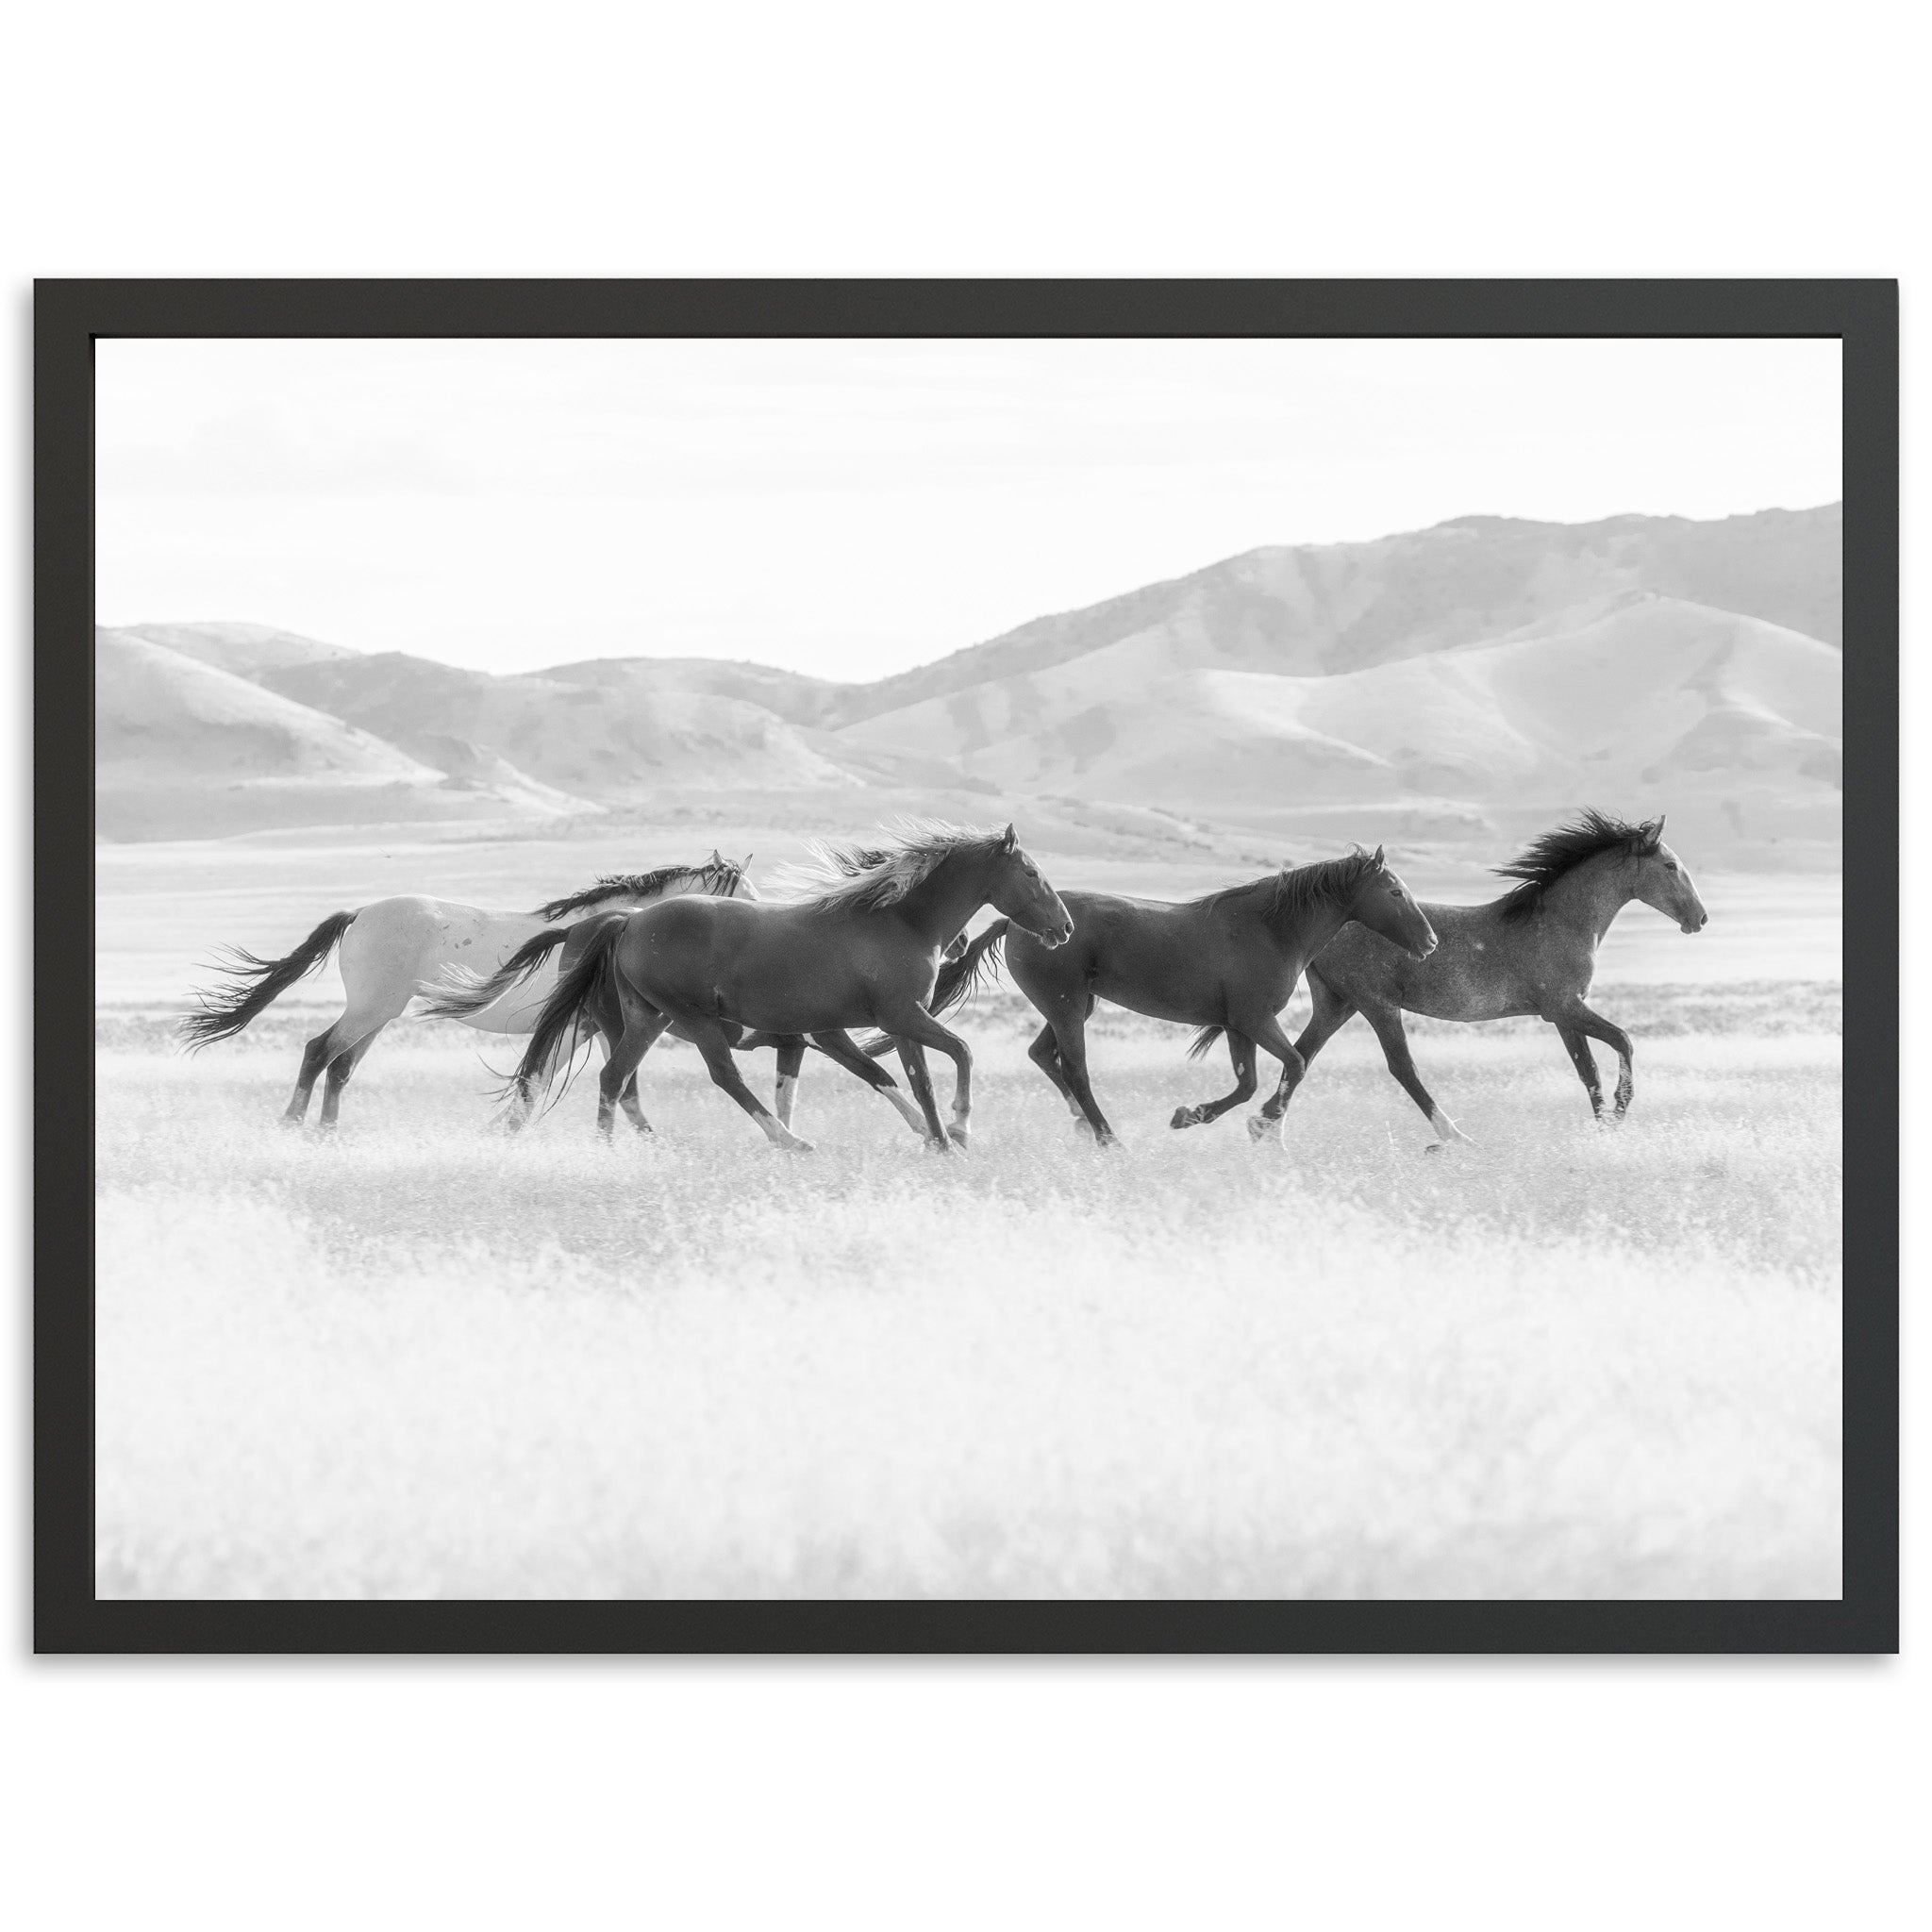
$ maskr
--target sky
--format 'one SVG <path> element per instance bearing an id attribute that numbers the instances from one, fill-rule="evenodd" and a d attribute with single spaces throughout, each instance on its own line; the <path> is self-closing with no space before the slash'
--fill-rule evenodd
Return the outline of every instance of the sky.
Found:
<path id="1" fill-rule="evenodd" d="M 102 624 L 248 619 L 368 651 L 400 650 L 498 673 L 605 656 L 700 656 L 754 660 L 842 679 L 871 678 L 1260 545 L 1362 541 L 1476 512 L 1575 522 L 1632 511 L 1704 518 L 1833 501 L 1840 492 L 1840 359 L 1836 341 L 110 341 L 97 344 L 97 617 Z"/>

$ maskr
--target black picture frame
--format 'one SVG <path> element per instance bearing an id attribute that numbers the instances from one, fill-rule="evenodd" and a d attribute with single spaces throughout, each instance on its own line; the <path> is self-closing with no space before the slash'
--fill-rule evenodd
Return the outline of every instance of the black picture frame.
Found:
<path id="1" fill-rule="evenodd" d="M 38 1653 L 1053 1654 L 1244 1653 L 1888 1653 L 1898 1647 L 1898 286 L 1890 280 L 886 281 L 42 280 L 34 300 L 35 827 L 34 1647 Z M 80 933 L 92 937 L 93 342 L 122 337 L 1838 337 L 1843 370 L 1845 781 L 1843 1594 L 1838 1601 L 987 1602 L 97 1601 L 93 1574 L 92 1091 L 67 1062 L 92 1024 L 92 982 L 74 972 Z"/>

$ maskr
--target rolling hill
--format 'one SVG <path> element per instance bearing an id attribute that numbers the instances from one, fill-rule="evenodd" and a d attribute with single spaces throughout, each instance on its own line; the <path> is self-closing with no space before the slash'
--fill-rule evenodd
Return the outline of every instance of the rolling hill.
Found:
<path id="1" fill-rule="evenodd" d="M 491 749 L 547 784 L 602 799 L 633 800 L 688 790 L 856 787 L 867 782 L 809 743 L 777 713 L 741 698 L 668 685 L 572 682 L 542 675 L 494 676 L 397 653 L 312 662 L 270 674 L 264 680 L 271 688 L 422 755 L 430 740 L 452 735 Z"/>
<path id="2" fill-rule="evenodd" d="M 875 789 L 972 812 L 972 792 L 1197 815 L 1285 835 L 1374 821 L 1455 841 L 1497 836 L 1586 800 L 1626 810 L 1666 808 L 1731 845 L 1837 837 L 1840 774 L 1840 514 L 1838 505 L 1705 522 L 1631 516 L 1574 526 L 1476 516 L 1367 543 L 1267 548 L 1019 629 L 908 673 L 860 686 L 756 665 L 676 657 L 584 659 L 530 675 L 493 676 L 400 653 L 364 655 L 258 625 L 145 625 L 106 634 L 103 684 L 122 693 L 103 715 L 104 830 L 134 822 L 143 783 L 175 800 L 150 822 L 175 823 L 183 792 L 242 788 L 229 816 L 278 799 L 278 814 L 398 803 L 397 817 L 475 810 L 535 817 L 755 791 L 831 799 Z"/>
<path id="3" fill-rule="evenodd" d="M 1435 800 L 1527 808 L 1543 816 L 1584 799 L 1677 807 L 1729 837 L 1821 835 L 1837 822 L 1840 743 L 1840 654 L 1824 643 L 1760 621 L 1666 598 L 1637 595 L 1576 625 L 1321 677 L 1222 669 L 1170 669 L 1146 677 L 1116 678 L 1117 646 L 1029 678 L 1008 680 L 872 719 L 850 735 L 947 758 L 1006 791 L 1183 803 L 1198 811 L 1262 823 L 1315 806 Z"/>
<path id="4" fill-rule="evenodd" d="M 268 827 L 554 815 L 597 808 L 535 785 L 508 766 L 468 748 L 441 764 L 414 757 L 391 741 L 190 655 L 132 633 L 100 630 L 95 641 L 96 835 L 120 840 L 223 836 Z"/>
<path id="5" fill-rule="evenodd" d="M 346 647 L 315 640 L 261 624 L 206 622 L 126 625 L 119 634 L 159 645 L 256 682 L 265 675 L 296 665 L 351 658 L 358 654 Z"/>
<path id="6" fill-rule="evenodd" d="M 931 664 L 846 691 L 839 700 L 839 721 L 847 724 L 1013 677 L 1034 676 L 1102 650 L 1120 649 L 1114 663 L 1121 676 L 1143 676 L 1150 664 L 1329 675 L 1500 637 L 1607 604 L 1626 592 L 1650 591 L 1759 618 L 1837 645 L 1840 641 L 1841 509 L 1832 505 L 1801 511 L 1771 510 L 1716 521 L 1629 516 L 1576 526 L 1495 517 L 1470 517 L 1368 542 L 1263 548 L 1071 613 L 1044 617 Z"/>

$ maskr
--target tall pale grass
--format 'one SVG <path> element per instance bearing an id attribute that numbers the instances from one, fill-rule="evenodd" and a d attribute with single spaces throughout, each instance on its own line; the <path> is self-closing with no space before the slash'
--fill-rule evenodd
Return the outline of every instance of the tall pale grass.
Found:
<path id="1" fill-rule="evenodd" d="M 659 1140 L 596 1147 L 581 1091 L 515 1142 L 485 1134 L 476 1066 L 444 1048 L 379 1048 L 349 1094 L 337 1144 L 274 1129 L 286 1068 L 253 1054 L 183 1063 L 134 1049 L 103 1055 L 98 1383 L 99 1589 L 111 1595 L 1817 1595 L 1839 1590 L 1839 1343 L 1836 1052 L 1830 1041 L 1796 1035 L 1772 1043 L 1671 1040 L 1645 1053 L 1640 1108 L 1620 1133 L 1591 1128 L 1568 1062 L 1541 1037 L 1436 1055 L 1449 1104 L 1482 1144 L 1472 1158 L 1424 1156 L 1424 1125 L 1372 1058 L 1340 1041 L 1297 1101 L 1287 1143 L 1250 1144 L 1238 1118 L 1183 1136 L 1162 1124 L 1175 1102 L 1221 1091 L 1226 1074 L 1122 1047 L 1096 1074 L 1130 1144 L 1111 1158 L 1074 1141 L 1062 1111 L 1009 1043 L 985 1054 L 974 1152 L 949 1164 L 924 1155 L 891 1112 L 814 1056 L 803 1120 L 820 1153 L 777 1157 L 684 1055 L 654 1058 L 645 1088 Z"/>

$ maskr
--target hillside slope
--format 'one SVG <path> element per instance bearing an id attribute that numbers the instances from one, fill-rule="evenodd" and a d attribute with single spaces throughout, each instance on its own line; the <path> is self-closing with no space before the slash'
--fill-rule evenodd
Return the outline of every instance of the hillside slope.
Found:
<path id="1" fill-rule="evenodd" d="M 864 781 L 809 744 L 783 718 L 744 699 L 623 681 L 607 685 L 530 675 L 494 676 L 394 652 L 292 667 L 267 679 L 274 689 L 423 756 L 431 741 L 456 737 L 491 751 L 548 784 L 602 799 L 637 799 L 676 791 L 854 787 Z"/>
<path id="2" fill-rule="evenodd" d="M 1444 826 L 1444 837 L 1490 836 L 1517 810 L 1541 814 L 1584 801 L 1691 810 L 1734 843 L 1837 834 L 1841 513 L 1834 505 L 1711 521 L 1630 516 L 1577 526 L 1474 516 L 1364 543 L 1268 547 L 1016 631 L 875 684 L 851 685 L 757 664 L 685 658 L 582 659 L 536 674 L 494 676 L 401 653 L 361 654 L 258 624 L 146 625 L 103 635 L 102 824 L 244 824 L 258 809 L 277 824 L 497 813 L 538 817 L 758 792 L 789 795 L 802 811 L 863 791 L 953 812 L 972 791 L 1268 825 L 1353 824 L 1364 805 L 1391 824 Z"/>
<path id="3" fill-rule="evenodd" d="M 264 675 L 297 665 L 356 657 L 357 653 L 348 648 L 259 624 L 208 621 L 173 624 L 142 624 L 122 627 L 119 634 L 170 649 L 253 681 L 260 681 Z"/>
<path id="4" fill-rule="evenodd" d="M 841 702 L 841 722 L 856 723 L 991 683 L 1040 675 L 1077 658 L 1131 644 L 1114 663 L 1119 676 L 1143 675 L 1150 665 L 1262 671 L 1284 675 L 1333 675 L 1485 641 L 1606 604 L 1624 593 L 1651 591 L 1760 618 L 1835 644 L 1840 641 L 1841 508 L 1835 504 L 1800 511 L 1771 510 L 1716 521 L 1629 516 L 1577 526 L 1477 515 L 1367 542 L 1263 548 L 1080 610 L 1045 617 L 936 662 L 849 691 Z"/>
<path id="5" fill-rule="evenodd" d="M 1755 619 L 1661 597 L 1634 597 L 1574 628 L 1432 654 L 1329 676 L 1285 675 L 1246 670 L 1164 668 L 1145 677 L 1113 675 L 1124 645 L 1027 677 L 928 702 L 848 728 L 847 737 L 943 756 L 1001 789 L 1121 799 L 1222 813 L 1400 800 L 1683 802 L 1694 798 L 1784 825 L 1836 824 L 1840 730 L 1840 654 L 1817 641 Z"/>
<path id="6" fill-rule="evenodd" d="M 452 773 L 341 720 L 202 660 L 128 633 L 102 630 L 95 639 L 96 835 L 112 839 L 208 837 L 276 826 L 558 815 L 594 808 L 537 787 L 505 767 Z"/>

